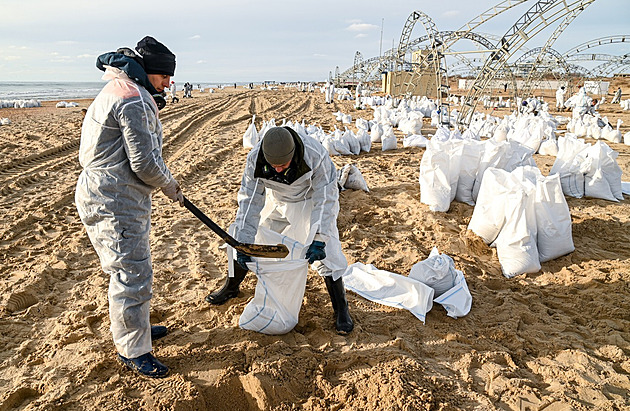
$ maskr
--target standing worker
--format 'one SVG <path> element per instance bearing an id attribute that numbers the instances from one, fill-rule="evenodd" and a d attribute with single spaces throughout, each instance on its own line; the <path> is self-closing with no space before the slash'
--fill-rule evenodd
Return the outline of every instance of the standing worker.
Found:
<path id="1" fill-rule="evenodd" d="M 565 86 L 560 86 L 556 92 L 556 109 L 559 111 L 564 111 L 565 98 L 566 92 Z"/>
<path id="2" fill-rule="evenodd" d="M 622 91 L 620 87 L 616 90 L 616 91 L 613 98 L 611 102 L 612 104 L 616 104 L 620 103 L 622 94 Z"/>
<path id="3" fill-rule="evenodd" d="M 158 188 L 170 199 L 183 205 L 183 195 L 179 185 L 162 159 L 162 128 L 158 115 L 158 102 L 175 69 L 175 55 L 164 45 L 148 35 L 137 43 L 138 55 L 128 48 L 101 55 L 97 60 L 97 67 L 105 72 L 103 79 L 109 81 L 90 105 L 82 126 L 79 160 L 83 169 L 77 183 L 75 199 L 80 218 L 99 257 L 103 271 L 110 276 L 108 296 L 111 330 L 119 361 L 142 375 L 150 377 L 165 377 L 169 369 L 151 354 L 152 340 L 165 336 L 168 330 L 163 326 L 151 326 L 149 314 L 153 276 L 149 240 L 152 191 Z"/>
<path id="4" fill-rule="evenodd" d="M 171 81 L 170 83 L 171 84 L 166 87 L 169 87 L 170 92 L 171 102 L 172 103 L 178 102 L 179 100 L 176 95 L 176 90 L 177 92 L 175 81 Z"/>
<path id="5" fill-rule="evenodd" d="M 313 267 L 324 279 L 332 304 L 335 315 L 335 328 L 341 335 L 353 331 L 354 324 L 349 312 L 342 276 L 347 267 L 347 261 L 341 249 L 337 224 L 337 216 L 339 211 L 337 173 L 326 149 L 313 138 L 301 138 L 291 127 L 275 127 L 268 130 L 261 141 L 249 152 L 238 196 L 238 209 L 235 222 L 237 241 L 253 244 L 259 225 L 283 234 L 292 225 L 303 228 L 307 237 L 314 235 L 312 243 L 308 246 L 306 257 Z M 234 262 L 234 277 L 228 277 L 223 287 L 207 296 L 205 300 L 212 304 L 219 305 L 238 295 L 240 285 L 248 271 L 247 264 L 252 258 L 237 251 L 237 258 Z M 263 208 L 271 211 L 260 221 Z"/>

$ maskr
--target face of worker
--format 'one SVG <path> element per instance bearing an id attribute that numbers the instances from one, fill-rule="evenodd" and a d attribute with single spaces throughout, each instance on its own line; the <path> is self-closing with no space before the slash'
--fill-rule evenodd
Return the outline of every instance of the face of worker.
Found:
<path id="1" fill-rule="evenodd" d="M 148 74 L 149 81 L 158 92 L 163 92 L 165 88 L 169 87 L 170 83 L 170 78 L 172 78 L 168 75 L 160 74 Z"/>
<path id="2" fill-rule="evenodd" d="M 291 160 L 286 163 L 281 165 L 271 165 L 275 170 L 278 174 L 279 173 L 285 170 L 290 167 L 291 161 Z"/>

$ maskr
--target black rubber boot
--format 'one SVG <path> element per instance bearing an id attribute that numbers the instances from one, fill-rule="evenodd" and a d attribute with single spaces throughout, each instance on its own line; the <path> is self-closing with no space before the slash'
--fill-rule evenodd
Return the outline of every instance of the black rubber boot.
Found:
<path id="1" fill-rule="evenodd" d="M 244 279 L 248 271 L 244 269 L 234 261 L 234 277 L 227 277 L 226 281 L 220 289 L 206 296 L 205 299 L 208 303 L 215 305 L 221 305 L 228 301 L 228 300 L 237 296 L 239 292 L 239 286 Z"/>
<path id="2" fill-rule="evenodd" d="M 328 292 L 330 296 L 336 320 L 335 325 L 336 329 L 339 334 L 345 334 L 349 333 L 353 330 L 354 326 L 353 320 L 350 316 L 342 277 L 333 282 L 332 276 L 325 276 L 324 278 Z"/>
<path id="3" fill-rule="evenodd" d="M 168 334 L 168 330 L 166 326 L 156 325 L 152 325 L 151 328 L 151 340 L 156 340 L 162 338 Z"/>
<path id="4" fill-rule="evenodd" d="M 118 355 L 118 360 L 130 369 L 144 376 L 152 378 L 161 378 L 166 377 L 169 373 L 169 368 L 161 362 L 150 353 L 146 353 L 136 358 L 126 358 L 119 354 Z"/>

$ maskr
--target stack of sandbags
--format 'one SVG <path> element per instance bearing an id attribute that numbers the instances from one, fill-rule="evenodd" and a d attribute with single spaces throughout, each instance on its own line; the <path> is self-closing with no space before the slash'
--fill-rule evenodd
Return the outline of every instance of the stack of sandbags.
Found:
<path id="1" fill-rule="evenodd" d="M 574 251 L 572 236 L 571 216 L 561 188 L 560 177 L 556 174 L 545 178 L 537 167 L 526 166 L 517 168 L 511 172 L 494 168 L 488 168 L 485 173 L 475 208 L 468 228 L 479 236 L 488 244 L 496 248 L 503 273 L 508 278 L 525 273 L 532 273 L 540 270 L 540 263 L 554 259 Z"/>

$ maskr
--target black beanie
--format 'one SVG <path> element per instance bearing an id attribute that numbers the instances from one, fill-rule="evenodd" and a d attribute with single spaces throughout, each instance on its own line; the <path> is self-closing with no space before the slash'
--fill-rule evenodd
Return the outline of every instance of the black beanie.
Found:
<path id="1" fill-rule="evenodd" d="M 165 75 L 174 76 L 175 68 L 175 55 L 164 45 L 152 37 L 150 36 L 146 36 L 137 43 L 136 50 L 143 58 L 145 70 L 147 74 L 163 74 Z"/>

